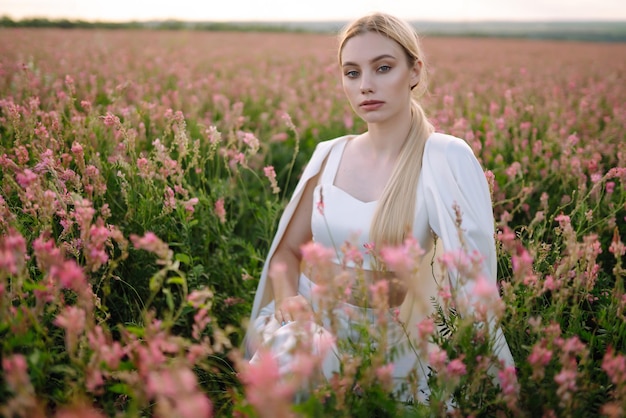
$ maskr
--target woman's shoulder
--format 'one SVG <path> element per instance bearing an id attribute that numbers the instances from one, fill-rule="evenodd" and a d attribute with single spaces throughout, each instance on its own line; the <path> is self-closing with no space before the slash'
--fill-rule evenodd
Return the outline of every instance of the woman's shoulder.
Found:
<path id="1" fill-rule="evenodd" d="M 356 136 L 357 135 L 350 134 L 349 134 L 341 136 L 330 139 L 323 140 L 318 143 L 316 147 L 318 149 L 330 148 L 334 145 L 352 138 Z"/>
<path id="2" fill-rule="evenodd" d="M 468 143 L 464 140 L 455 136 L 439 132 L 434 132 L 428 137 L 425 147 L 424 154 L 444 154 L 449 157 L 453 157 L 469 153 L 474 154 Z"/>
<path id="3" fill-rule="evenodd" d="M 463 139 L 447 134 L 436 132 L 429 137 L 426 143 L 423 158 L 423 167 L 427 170 L 437 172 L 439 176 L 443 171 L 448 171 L 457 176 L 468 175 L 468 167 L 479 167 L 480 164 L 470 145 Z"/>

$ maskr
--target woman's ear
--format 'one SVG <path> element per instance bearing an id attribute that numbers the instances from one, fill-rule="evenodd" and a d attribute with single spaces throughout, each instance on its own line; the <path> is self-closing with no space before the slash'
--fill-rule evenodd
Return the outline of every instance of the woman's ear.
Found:
<path id="1" fill-rule="evenodd" d="M 422 67 L 422 61 L 418 59 L 411 68 L 410 85 L 411 90 L 412 90 L 419 84 L 421 71 Z"/>

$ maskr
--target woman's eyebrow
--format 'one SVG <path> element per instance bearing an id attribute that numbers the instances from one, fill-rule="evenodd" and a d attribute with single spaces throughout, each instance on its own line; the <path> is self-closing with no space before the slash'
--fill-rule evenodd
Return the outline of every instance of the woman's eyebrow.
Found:
<path id="1" fill-rule="evenodd" d="M 380 55 L 371 59 L 369 63 L 373 63 L 383 59 L 392 58 L 390 59 L 395 59 L 395 57 L 391 55 L 387 54 L 384 54 Z M 358 66 L 358 64 L 351 62 L 347 61 L 349 62 L 345 62 L 341 65 L 344 67 L 349 66 Z"/>

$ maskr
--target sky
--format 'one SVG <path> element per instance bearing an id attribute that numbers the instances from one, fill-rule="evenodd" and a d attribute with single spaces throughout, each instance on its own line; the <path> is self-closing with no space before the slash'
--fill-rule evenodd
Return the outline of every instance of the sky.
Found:
<path id="1" fill-rule="evenodd" d="M 188 0 L 0 0 L 0 16 L 8 16 L 15 20 L 32 17 L 79 19 L 91 21 L 119 21 L 163 19 L 202 21 L 283 21 L 350 20 L 372 11 L 381 11 L 397 15 L 408 20 L 461 21 L 482 21 L 504 20 L 508 21 L 559 20 L 617 20 L 626 21 L 626 0 L 406 0 Z"/>

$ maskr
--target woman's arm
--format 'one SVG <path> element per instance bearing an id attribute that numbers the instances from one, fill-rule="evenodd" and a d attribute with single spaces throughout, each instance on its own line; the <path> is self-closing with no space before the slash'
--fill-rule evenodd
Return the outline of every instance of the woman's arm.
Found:
<path id="1" fill-rule="evenodd" d="M 309 180 L 304 190 L 301 198 L 278 246 L 270 261 L 268 273 L 274 296 L 275 304 L 275 315 L 279 323 L 294 320 L 299 311 L 310 309 L 305 299 L 298 295 L 298 279 L 300 274 L 301 258 L 301 246 L 312 240 L 311 221 L 313 201 L 313 193 L 319 174 Z"/>

